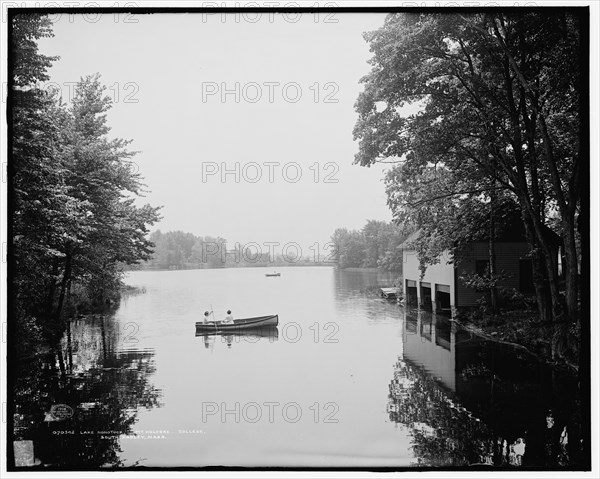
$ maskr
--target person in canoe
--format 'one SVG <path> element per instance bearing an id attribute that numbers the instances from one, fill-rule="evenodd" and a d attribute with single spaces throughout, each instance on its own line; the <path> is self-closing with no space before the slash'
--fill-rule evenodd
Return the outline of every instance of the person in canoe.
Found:
<path id="1" fill-rule="evenodd" d="M 203 319 L 203 323 L 205 324 L 209 321 L 209 317 L 210 313 L 207 311 L 205 311 Z"/>
<path id="2" fill-rule="evenodd" d="M 225 318 L 223 322 L 225 324 L 233 324 L 234 322 L 233 316 L 232 315 L 231 310 L 229 310 L 227 311 L 227 315 Z"/>

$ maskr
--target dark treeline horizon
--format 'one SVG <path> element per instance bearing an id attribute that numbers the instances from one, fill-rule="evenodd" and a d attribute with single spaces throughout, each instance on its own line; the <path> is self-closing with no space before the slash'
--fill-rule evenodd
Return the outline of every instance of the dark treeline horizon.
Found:
<path id="1" fill-rule="evenodd" d="M 350 230 L 346 228 L 337 228 L 332 235 L 330 243 L 304 251 L 295 243 L 286 243 L 275 247 L 273 243 L 258 244 L 254 242 L 245 244 L 230 243 L 223 237 L 210 235 L 202 236 L 180 230 L 163 231 L 159 229 L 154 231 L 148 236 L 148 240 L 154 245 L 152 254 L 148 259 L 128 268 L 134 270 L 210 269 L 214 268 L 288 266 L 334 265 L 340 268 L 374 268 L 399 274 L 402 272 L 402 256 L 399 246 L 415 228 L 399 226 L 383 221 L 369 220 L 361 230 Z"/>

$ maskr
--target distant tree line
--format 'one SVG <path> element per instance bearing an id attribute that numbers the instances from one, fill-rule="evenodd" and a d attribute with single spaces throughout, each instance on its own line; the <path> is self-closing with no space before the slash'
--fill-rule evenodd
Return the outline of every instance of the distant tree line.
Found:
<path id="1" fill-rule="evenodd" d="M 123 267 L 145 260 L 151 256 L 152 244 L 147 238 L 148 227 L 159 219 L 158 209 L 149 205 L 138 206 L 134 200 L 143 193 L 144 184 L 131 161 L 134 154 L 126 149 L 130 141 L 109 138 L 106 115 L 112 105 L 97 74 L 79 80 L 69 104 L 65 104 L 59 96 L 40 87 L 41 82 L 49 80 L 47 70 L 56 59 L 39 53 L 36 40 L 53 35 L 49 18 L 35 13 L 13 16 L 10 42 L 14 63 L 10 73 L 9 118 L 11 125 L 9 177 L 13 200 L 10 213 L 11 235 L 10 264 L 14 273 L 11 277 L 13 305 L 10 315 L 17 335 L 16 347 L 26 355 L 35 350 L 33 342 L 42 338 L 56 344 L 65 329 L 65 310 L 79 304 L 98 305 L 118 299 Z"/>
<path id="2" fill-rule="evenodd" d="M 302 256 L 300 250 L 293 248 L 286 250 L 283 245 L 278 248 L 269 249 L 268 245 L 253 243 L 244 244 L 236 243 L 229 243 L 223 237 L 203 236 L 197 236 L 189 232 L 177 231 L 163 232 L 158 230 L 149 235 L 149 239 L 154 245 L 154 252 L 149 258 L 134 269 L 195 269 L 237 267 L 272 266 L 316 265 L 322 263 L 309 256 Z"/>
<path id="3" fill-rule="evenodd" d="M 399 247 L 413 231 L 412 227 L 400 226 L 383 221 L 369 220 L 361 230 L 349 230 L 345 228 L 337 228 L 331 238 L 334 245 L 333 259 L 339 267 L 344 268 L 356 267 L 361 268 L 379 268 L 386 271 L 402 273 L 402 252 Z"/>

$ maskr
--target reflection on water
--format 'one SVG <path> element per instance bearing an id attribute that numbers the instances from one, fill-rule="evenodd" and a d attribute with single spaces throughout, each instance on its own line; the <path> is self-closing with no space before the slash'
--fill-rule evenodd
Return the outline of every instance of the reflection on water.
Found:
<path id="1" fill-rule="evenodd" d="M 354 297 L 365 292 L 371 287 L 391 287 L 396 278 L 393 273 L 385 272 L 375 272 L 368 270 L 337 270 L 334 272 L 335 290 L 337 298 L 343 298 Z"/>
<path id="2" fill-rule="evenodd" d="M 251 343 L 260 341 L 261 339 L 265 339 L 269 342 L 277 341 L 279 337 L 279 331 L 277 326 L 266 326 L 266 327 L 247 329 L 226 333 L 212 333 L 208 334 L 196 332 L 196 336 L 202 338 L 204 345 L 206 349 L 213 349 L 216 343 L 222 343 L 231 348 L 233 344 L 241 342 L 249 342 Z"/>
<path id="3" fill-rule="evenodd" d="M 417 457 L 417 466 L 462 466 L 479 462 L 479 451 L 489 436 L 489 432 L 483 423 L 455 401 L 424 369 L 407 360 L 399 359 L 394 368 L 394 377 L 390 384 L 390 401 L 388 409 L 391 420 L 409 427 L 413 438 L 413 450 Z"/>
<path id="4" fill-rule="evenodd" d="M 414 451 L 419 465 L 434 466 L 462 466 L 466 465 L 559 467 L 576 465 L 580 462 L 581 442 L 581 424 L 578 413 L 577 385 L 574 378 L 552 370 L 521 348 L 484 340 L 460 328 L 448 318 L 425 311 L 408 309 L 403 326 L 404 343 L 403 353 L 394 368 L 394 377 L 391 382 L 388 411 L 392 420 L 407 426 L 412 430 Z"/>
<path id="5" fill-rule="evenodd" d="M 92 316 L 72 321 L 60 345 L 32 356 L 21 368 L 16 390 L 15 448 L 20 454 L 18 465 L 70 469 L 137 466 L 166 467 L 242 466 L 361 467 L 462 466 L 466 465 L 578 467 L 582 425 L 578 415 L 577 385 L 571 377 L 547 369 L 522 350 L 481 340 L 441 315 L 403 308 L 368 293 L 378 286 L 390 286 L 393 277 L 370 272 L 344 272 L 329 268 L 293 267 L 274 282 L 264 277 L 264 269 L 131 272 L 129 284 L 145 289 L 145 294 L 127 296 L 114 314 Z M 279 314 L 280 326 L 225 334 L 195 334 L 195 323 L 212 304 L 216 312 L 230 309 L 244 317 Z M 297 415 L 281 414 L 292 406 Z"/>
<path id="6" fill-rule="evenodd" d="M 28 365 L 29 371 L 26 382 L 21 382 L 16 392 L 17 413 L 15 419 L 15 445 L 32 443 L 33 458 L 29 458 L 28 466 L 42 464 L 47 467 L 65 469 L 88 469 L 121 465 L 119 436 L 131 434 L 139 408 L 149 409 L 159 407 L 160 391 L 156 390 L 148 380 L 155 371 L 153 358 L 154 352 L 150 350 L 119 350 L 123 338 L 112 319 L 101 315 L 72 322 L 59 348 L 54 351 L 36 358 Z M 60 373 L 59 362 L 65 364 L 65 374 Z"/>

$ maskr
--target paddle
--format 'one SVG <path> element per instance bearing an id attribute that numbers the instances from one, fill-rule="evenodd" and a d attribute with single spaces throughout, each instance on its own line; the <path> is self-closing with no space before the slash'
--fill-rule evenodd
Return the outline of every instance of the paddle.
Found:
<path id="1" fill-rule="evenodd" d="M 215 332 L 217 332 L 218 331 L 216 321 L 216 316 L 215 318 L 214 313 L 212 303 L 211 306 L 211 313 L 213 316 L 213 321 L 215 328 Z"/>

